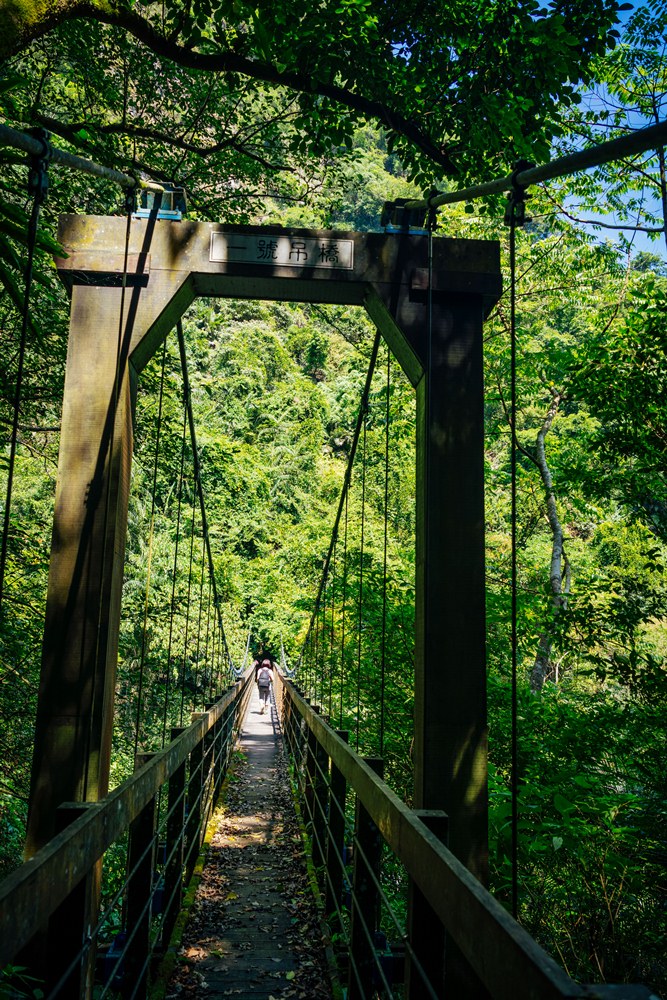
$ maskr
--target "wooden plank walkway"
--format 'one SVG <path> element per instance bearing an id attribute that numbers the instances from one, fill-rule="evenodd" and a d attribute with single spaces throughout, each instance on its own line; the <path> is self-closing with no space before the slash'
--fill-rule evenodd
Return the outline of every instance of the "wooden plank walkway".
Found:
<path id="1" fill-rule="evenodd" d="M 244 758 L 235 766 L 228 787 L 223 818 L 213 838 L 191 916 L 183 936 L 179 965 L 166 990 L 168 1000 L 179 998 L 253 998 L 257 1000 L 330 1000 L 332 995 L 317 914 L 307 876 L 300 835 L 287 778 L 285 753 L 275 706 L 262 715 L 256 692 L 252 697 L 239 742 Z"/>

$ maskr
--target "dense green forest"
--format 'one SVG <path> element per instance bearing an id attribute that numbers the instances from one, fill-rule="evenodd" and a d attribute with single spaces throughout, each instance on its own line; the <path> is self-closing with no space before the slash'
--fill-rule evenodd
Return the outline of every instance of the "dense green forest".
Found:
<path id="1" fill-rule="evenodd" d="M 571 974 L 587 981 L 644 982 L 667 994 L 667 580 L 667 290 L 664 151 L 660 150 L 531 190 L 530 221 L 517 236 L 518 440 L 519 846 L 520 919 Z M 651 0 L 624 14 L 608 3 L 457 3 L 385 4 L 348 0 L 311 9 L 306 5 L 130 5 L 61 4 L 57 23 L 29 18 L 4 38 L 0 112 L 14 127 L 46 126 L 59 144 L 110 165 L 186 185 L 193 218 L 378 231 L 383 201 L 505 173 L 519 155 L 539 161 L 662 119 L 665 97 L 667 5 Z M 339 499 L 374 336 L 372 325 L 354 308 L 199 300 L 183 321 L 217 589 L 231 658 L 240 667 L 249 633 L 297 662 L 308 630 Z M 215 687 L 210 606 L 176 338 L 172 335 L 144 372 L 139 387 L 117 698 L 114 781 L 128 774 L 136 745 L 149 750 Z M 330 661 L 326 676 L 304 678 L 336 721 L 345 721 L 364 753 L 378 750 L 378 634 L 383 612 L 388 624 L 385 757 L 390 781 L 409 801 L 414 593 L 414 401 L 411 387 L 382 347 L 372 384 L 365 436 L 366 466 L 357 462 L 328 590 Z M 53 167 L 42 217 L 31 305 L 0 635 L 0 874 L 20 864 L 26 813 L 67 338 L 68 302 L 51 262 L 59 213 L 122 214 L 122 197 L 111 185 Z M 510 563 L 509 296 L 506 291 L 485 327 L 487 588 L 492 890 L 508 904 L 510 876 Z M 28 200 L 23 156 L 5 147 L 0 152 L 0 325 L 3 347 L 0 399 L 3 469 L 7 470 L 20 341 Z M 473 203 L 439 213 L 437 236 L 498 239 L 507 271 L 507 235 L 500 202 Z"/>

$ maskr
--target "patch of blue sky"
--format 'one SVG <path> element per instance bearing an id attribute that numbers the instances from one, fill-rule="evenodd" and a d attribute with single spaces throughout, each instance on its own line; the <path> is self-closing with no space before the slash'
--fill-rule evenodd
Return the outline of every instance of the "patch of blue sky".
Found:
<path id="1" fill-rule="evenodd" d="M 667 261 L 667 249 L 664 230 L 664 214 L 660 186 L 660 170 L 657 153 L 637 155 L 632 165 L 633 183 L 624 190 L 628 165 L 612 164 L 595 172 L 587 189 L 585 179 L 580 180 L 581 196 L 570 194 L 563 202 L 564 212 L 578 224 L 597 233 L 600 241 L 616 243 L 623 251 L 653 253 Z M 652 50 L 654 80 L 644 79 L 644 90 L 630 88 L 620 96 L 603 85 L 579 90 L 581 101 L 577 113 L 586 115 L 586 126 L 577 133 L 574 116 L 566 139 L 554 143 L 554 158 L 589 145 L 592 139 L 601 143 L 622 133 L 637 130 L 667 119 L 667 38 L 659 38 L 659 49 Z M 648 16 L 664 5 L 661 0 L 651 0 L 643 3 L 635 3 L 632 10 L 620 12 L 621 29 L 626 32 L 633 17 Z M 594 191 L 599 203 L 594 204 Z"/>

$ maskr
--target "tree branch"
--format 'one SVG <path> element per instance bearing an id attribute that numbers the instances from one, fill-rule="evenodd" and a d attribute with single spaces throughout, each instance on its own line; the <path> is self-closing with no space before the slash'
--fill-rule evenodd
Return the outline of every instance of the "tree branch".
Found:
<path id="1" fill-rule="evenodd" d="M 269 63 L 248 58 L 229 50 L 216 53 L 203 53 L 178 44 L 172 38 L 161 35 L 150 22 L 130 10 L 116 8 L 105 2 L 71 2 L 62 1 L 54 6 L 55 13 L 46 17 L 33 28 L 30 38 L 44 33 L 60 21 L 82 17 L 111 25 L 126 31 L 156 54 L 188 69 L 217 73 L 235 73 L 305 94 L 325 97 L 361 115 L 378 121 L 385 127 L 405 138 L 448 174 L 454 174 L 458 172 L 447 151 L 435 143 L 429 135 L 414 122 L 382 102 L 368 98 L 345 87 L 314 78 L 312 74 L 289 71 L 281 72 Z M 0 13 L 11 4 L 15 0 L 0 0 Z M 0 57 L 10 54 L 6 43 L 0 46 Z"/>
<path id="2" fill-rule="evenodd" d="M 98 126 L 82 123 L 67 125 L 42 114 L 34 116 L 41 125 L 75 145 L 80 146 L 80 140 L 76 134 L 81 127 L 92 128 L 103 135 L 123 135 L 133 138 L 144 138 L 192 153 L 204 159 L 227 149 L 232 149 L 258 163 L 270 172 L 294 172 L 294 168 L 281 164 L 272 163 L 257 153 L 250 150 L 233 138 L 227 138 L 207 147 L 199 146 L 181 139 L 177 136 L 165 133 L 157 129 L 126 125 L 122 123 Z"/>

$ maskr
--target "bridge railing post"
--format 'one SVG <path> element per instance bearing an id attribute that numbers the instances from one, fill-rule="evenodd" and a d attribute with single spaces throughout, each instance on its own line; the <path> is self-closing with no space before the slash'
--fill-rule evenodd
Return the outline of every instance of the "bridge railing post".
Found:
<path id="1" fill-rule="evenodd" d="M 339 913 L 342 901 L 344 870 L 345 838 L 345 816 L 347 784 L 344 776 L 332 759 L 330 769 L 329 816 L 326 850 L 327 874 L 325 896 L 325 912 L 328 917 Z M 345 743 L 349 743 L 349 732 L 340 730 L 336 733 Z"/>
<path id="2" fill-rule="evenodd" d="M 58 986 L 58 995 L 89 998 L 92 994 L 94 969 L 95 949 L 94 943 L 87 940 L 87 934 L 91 921 L 89 915 L 98 909 L 95 901 L 99 898 L 101 866 L 99 862 L 79 883 L 53 914 L 48 923 L 46 962 L 46 993 L 51 993 Z M 56 833 L 60 833 L 95 804 L 70 802 L 61 804 L 56 813 Z M 43 974 L 44 969 L 34 969 L 35 975 Z"/>
<path id="3" fill-rule="evenodd" d="M 125 925 L 127 940 L 121 991 L 124 997 L 130 997 L 134 1000 L 141 1000 L 147 996 L 149 967 L 151 906 L 155 855 L 156 813 L 156 798 L 152 797 L 132 822 L 129 829 L 128 878 L 125 914 Z M 150 754 L 139 754 L 135 759 L 135 772 L 144 766 L 154 755 Z"/>
<path id="4" fill-rule="evenodd" d="M 202 740 L 195 745 L 189 755 L 187 800 L 186 839 L 185 862 L 186 884 L 191 880 L 199 853 L 204 785 L 203 777 L 204 761 L 204 745 Z M 203 717 L 203 713 L 192 713 L 192 723 Z"/>
<path id="5" fill-rule="evenodd" d="M 228 767 L 231 753 L 234 728 L 234 721 L 237 710 L 237 702 L 232 702 L 225 710 L 216 724 L 216 766 L 215 793 L 216 801 Z M 229 692 L 233 686 L 229 685 L 225 691 Z"/>
<path id="6" fill-rule="evenodd" d="M 318 870 L 324 866 L 327 854 L 326 844 L 329 807 L 329 758 L 326 752 L 315 738 L 314 755 L 313 799 L 312 834 L 311 852 L 313 863 Z"/>
<path id="7" fill-rule="evenodd" d="M 220 717 L 213 725 L 205 736 L 204 745 L 204 806 L 203 813 L 205 822 L 214 809 L 217 798 L 218 791 L 224 775 L 225 765 L 222 746 L 220 738 L 222 720 Z M 223 697 L 224 691 L 217 700 L 205 706 L 207 711 L 214 707 L 218 700 Z"/>
<path id="8" fill-rule="evenodd" d="M 408 939 L 409 945 L 406 957 L 406 979 L 405 992 L 406 1000 L 421 1000 L 425 995 L 425 986 L 428 982 L 438 996 L 445 996 L 445 932 L 441 922 L 415 883 L 410 878 L 408 892 Z M 443 844 L 447 845 L 448 829 L 448 817 L 443 810 L 415 810 L 415 814 Z"/>
<path id="9" fill-rule="evenodd" d="M 379 910 L 379 898 L 378 886 L 381 868 L 382 838 L 378 828 L 361 802 L 357 799 L 355 811 L 355 828 L 356 832 L 354 855 L 352 904 L 350 938 L 350 966 L 348 984 L 348 1000 L 365 1000 L 373 995 L 373 983 L 375 963 L 375 933 L 377 929 Z M 384 765 L 382 758 L 365 758 L 366 762 L 377 775 L 383 777 Z"/>
<path id="10" fill-rule="evenodd" d="M 289 744 L 295 767 L 299 767 L 301 763 L 301 750 L 302 728 L 304 724 L 300 715 L 293 704 L 291 696 L 286 693 L 285 700 L 285 712 L 286 714 L 285 731 L 289 733 Z"/>
<path id="11" fill-rule="evenodd" d="M 315 811 L 314 801 L 315 797 L 316 753 L 316 739 L 313 731 L 306 727 L 304 750 L 305 757 L 304 762 L 304 785 L 305 819 L 306 826 L 311 836 L 314 821 Z M 318 706 L 313 706 L 314 712 L 319 712 Z"/>
<path id="12" fill-rule="evenodd" d="M 165 950 L 169 943 L 182 901 L 183 871 L 185 824 L 185 801 L 186 767 L 184 761 L 168 780 L 168 812 L 166 828 L 166 852 L 164 897 L 165 901 L 162 930 L 162 945 Z M 172 728 L 171 735 L 172 741 L 184 731 L 184 727 Z"/>
<path id="13" fill-rule="evenodd" d="M 307 752 L 308 741 L 307 740 L 309 730 L 305 720 L 305 718 L 301 718 L 298 729 L 298 741 L 299 758 L 301 766 L 305 767 L 305 760 Z M 317 711 L 317 707 L 312 705 L 312 699 L 305 697 L 304 699 L 305 703 L 315 711 Z"/>
<path id="14" fill-rule="evenodd" d="M 294 757 L 294 745 L 293 716 L 291 698 L 286 684 L 281 683 L 281 721 L 283 733 L 288 746 L 289 753 Z"/>
<path id="15" fill-rule="evenodd" d="M 215 736 L 212 728 L 206 735 L 204 740 L 202 776 L 203 777 L 201 819 L 200 844 L 205 830 L 214 810 L 216 797 L 216 786 L 215 786 L 217 770 L 215 758 Z"/>

